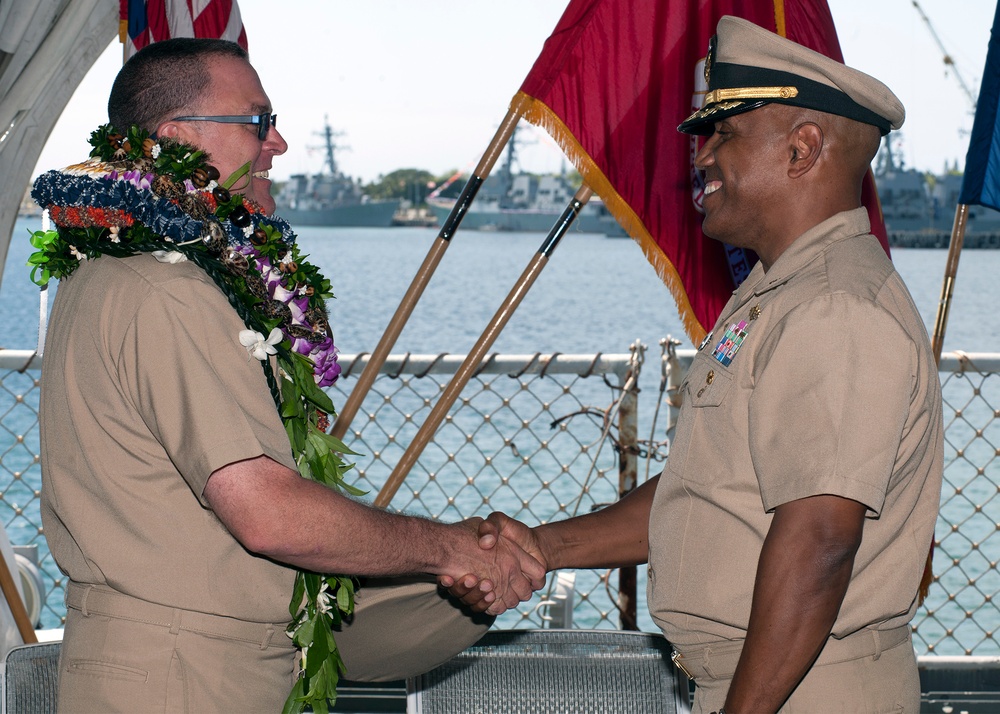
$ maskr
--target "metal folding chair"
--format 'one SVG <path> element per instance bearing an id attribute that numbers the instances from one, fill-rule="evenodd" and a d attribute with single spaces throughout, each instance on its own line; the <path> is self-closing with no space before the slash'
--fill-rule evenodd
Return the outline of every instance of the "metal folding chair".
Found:
<path id="1" fill-rule="evenodd" d="M 606 630 L 544 630 L 494 631 L 486 634 L 478 643 L 431 671 L 407 681 L 407 713 L 412 714 L 453 714 L 457 712 L 475 712 L 479 714 L 634 714 L 682 714 L 690 711 L 688 681 L 670 662 L 670 646 L 660 634 Z"/>

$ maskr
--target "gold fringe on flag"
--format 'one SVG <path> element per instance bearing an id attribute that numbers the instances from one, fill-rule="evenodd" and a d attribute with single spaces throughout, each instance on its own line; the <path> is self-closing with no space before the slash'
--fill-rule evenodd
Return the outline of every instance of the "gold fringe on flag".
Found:
<path id="1" fill-rule="evenodd" d="M 585 184 L 601 197 L 608 210 L 621 226 L 640 246 L 646 258 L 669 289 L 677 305 L 684 329 L 693 344 L 698 344 L 705 338 L 706 330 L 698 321 L 690 304 L 688 296 L 677 271 L 636 213 L 614 188 L 603 172 L 556 113 L 543 102 L 523 92 L 518 92 L 511 101 L 510 110 L 519 114 L 527 121 L 545 130 L 557 143 L 582 176 Z"/>
<path id="2" fill-rule="evenodd" d="M 787 37 L 786 28 L 784 4 L 784 0 L 774 0 L 775 24 L 775 32 L 782 37 Z"/>

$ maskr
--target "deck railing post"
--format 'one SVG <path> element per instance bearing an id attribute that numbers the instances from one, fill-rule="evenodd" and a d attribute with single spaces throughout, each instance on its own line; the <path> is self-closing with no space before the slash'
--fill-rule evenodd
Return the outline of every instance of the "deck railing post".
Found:
<path id="1" fill-rule="evenodd" d="M 624 389 L 619 407 L 618 417 L 619 435 L 619 500 L 638 487 L 638 380 L 641 367 L 641 346 L 638 341 L 630 347 L 633 355 L 629 369 L 624 381 Z M 619 591 L 618 606 L 620 613 L 620 629 L 625 630 L 638 630 L 637 611 L 637 570 L 635 566 L 619 568 Z"/>

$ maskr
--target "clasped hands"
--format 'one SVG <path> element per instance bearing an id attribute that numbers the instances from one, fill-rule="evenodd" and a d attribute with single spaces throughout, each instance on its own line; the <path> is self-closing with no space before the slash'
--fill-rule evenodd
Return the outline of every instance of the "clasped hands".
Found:
<path id="1" fill-rule="evenodd" d="M 453 574 L 438 575 L 438 583 L 473 611 L 498 615 L 531 598 L 532 593 L 544 587 L 548 564 L 536 534 L 526 525 L 499 512 L 493 512 L 487 519 L 471 518 L 456 524 L 473 532 L 477 552 L 472 557 L 473 564 L 456 563 L 452 565 Z"/>

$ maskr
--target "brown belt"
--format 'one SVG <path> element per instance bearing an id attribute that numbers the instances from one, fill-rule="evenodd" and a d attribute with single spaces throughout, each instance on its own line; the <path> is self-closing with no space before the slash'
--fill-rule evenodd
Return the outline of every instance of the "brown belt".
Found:
<path id="1" fill-rule="evenodd" d="M 908 624 L 887 630 L 865 629 L 841 639 L 829 638 L 814 666 L 820 666 L 869 657 L 879 658 L 881 653 L 909 641 L 911 629 Z M 733 676 L 745 642 L 741 641 L 722 641 L 709 645 L 682 648 L 675 648 L 671 658 L 675 665 L 691 679 L 728 679 Z"/>
<path id="2" fill-rule="evenodd" d="M 66 607 L 79 611 L 85 616 L 97 615 L 169 628 L 174 635 L 181 630 L 259 645 L 262 650 L 272 647 L 295 650 L 295 646 L 285 634 L 285 625 L 280 623 L 259 623 L 160 605 L 132 597 L 101 586 L 80 584 L 70 581 L 66 590 Z"/>

